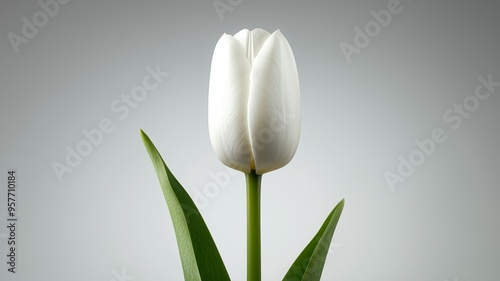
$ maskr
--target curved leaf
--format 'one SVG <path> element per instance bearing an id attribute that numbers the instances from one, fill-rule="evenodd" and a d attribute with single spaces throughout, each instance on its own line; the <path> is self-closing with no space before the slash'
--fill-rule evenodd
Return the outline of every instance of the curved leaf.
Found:
<path id="1" fill-rule="evenodd" d="M 185 280 L 200 281 L 221 281 L 230 280 L 229 276 L 215 243 L 199 211 L 191 198 L 166 165 L 161 156 L 147 135 L 141 129 L 141 135 L 145 146 L 149 154 L 156 172 L 173 222 L 182 263 Z"/>
<path id="2" fill-rule="evenodd" d="M 282 281 L 318 281 L 320 280 L 326 258 L 335 229 L 343 209 L 345 200 L 343 198 L 328 216 L 319 231 L 298 257 L 293 264 Z"/>

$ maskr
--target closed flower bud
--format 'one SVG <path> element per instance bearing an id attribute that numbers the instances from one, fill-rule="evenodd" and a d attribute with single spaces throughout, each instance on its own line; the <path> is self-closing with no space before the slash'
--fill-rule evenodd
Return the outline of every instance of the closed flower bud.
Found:
<path id="1" fill-rule="evenodd" d="M 222 35 L 215 47 L 211 68 L 209 90 L 209 134 L 214 151 L 221 162 L 230 167 L 248 174 L 252 171 L 260 175 L 280 168 L 288 164 L 295 154 L 299 142 L 301 122 L 300 115 L 300 92 L 298 75 L 294 56 L 288 42 L 279 30 L 271 34 L 261 28 L 250 31 L 245 29 L 232 36 L 227 34 Z"/>

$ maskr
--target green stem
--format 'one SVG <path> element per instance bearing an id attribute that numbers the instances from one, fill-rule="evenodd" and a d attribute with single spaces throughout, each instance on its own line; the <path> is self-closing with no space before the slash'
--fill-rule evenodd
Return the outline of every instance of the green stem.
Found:
<path id="1" fill-rule="evenodd" d="M 261 281 L 261 236 L 260 209 L 261 175 L 257 175 L 254 170 L 247 174 L 246 173 L 247 196 L 247 281 Z"/>

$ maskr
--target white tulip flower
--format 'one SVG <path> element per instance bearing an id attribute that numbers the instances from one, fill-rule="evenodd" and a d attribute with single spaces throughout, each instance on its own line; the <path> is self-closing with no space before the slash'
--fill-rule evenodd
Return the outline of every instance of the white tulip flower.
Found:
<path id="1" fill-rule="evenodd" d="M 296 152 L 300 136 L 301 122 L 300 92 L 298 74 L 294 56 L 288 42 L 279 30 L 271 34 L 261 29 L 250 30 L 245 29 L 232 36 L 225 33 L 216 44 L 212 61 L 209 86 L 208 118 L 210 139 L 216 155 L 225 165 L 245 173 L 246 186 L 247 224 L 247 281 L 262 281 L 261 196 L 262 178 L 263 174 L 280 168 L 288 164 Z M 174 176 L 147 135 L 141 131 L 143 140 L 154 166 L 174 224 L 185 280 L 208 280 L 227 281 L 231 280 L 210 232 L 194 201 Z M 320 229 L 293 263 L 283 280 L 320 280 L 327 252 L 344 205 L 343 199 L 327 217 Z M 195 214 L 195 218 L 190 221 L 190 214 Z"/>
<path id="2" fill-rule="evenodd" d="M 253 171 L 259 175 L 281 168 L 290 162 L 296 152 L 300 135 L 300 92 L 298 75 L 294 55 L 287 40 L 279 30 L 271 34 L 261 29 L 250 30 L 245 29 L 232 36 L 224 33 L 217 43 L 213 55 L 210 75 L 208 116 L 210 139 L 214 150 L 221 162 L 230 167 L 248 174 Z"/>

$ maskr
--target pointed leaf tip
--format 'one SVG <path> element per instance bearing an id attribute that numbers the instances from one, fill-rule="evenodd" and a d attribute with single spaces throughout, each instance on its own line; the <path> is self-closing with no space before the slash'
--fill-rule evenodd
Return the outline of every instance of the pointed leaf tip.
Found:
<path id="1" fill-rule="evenodd" d="M 328 252 L 335 229 L 343 209 L 345 201 L 345 199 L 342 199 L 328 216 L 318 232 L 297 258 L 285 276 L 283 281 L 319 281 L 322 273 Z"/>
<path id="2" fill-rule="evenodd" d="M 230 279 L 222 259 L 210 232 L 201 214 L 192 200 L 186 191 L 174 176 L 166 165 L 158 151 L 147 135 L 141 129 L 141 136 L 145 145 L 157 174 L 173 223 L 182 264 L 185 280 L 202 281 L 229 281 Z"/>

